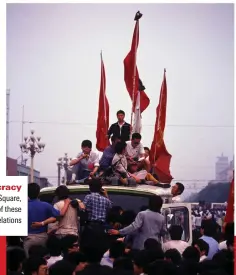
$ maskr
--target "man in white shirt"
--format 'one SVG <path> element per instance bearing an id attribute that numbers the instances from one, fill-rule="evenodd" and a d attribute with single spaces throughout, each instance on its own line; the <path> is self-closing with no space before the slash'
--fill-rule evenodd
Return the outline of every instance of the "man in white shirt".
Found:
<path id="1" fill-rule="evenodd" d="M 73 166 L 72 171 L 72 182 L 75 182 L 76 178 L 78 180 L 83 180 L 87 178 L 92 178 L 95 174 L 97 171 L 99 167 L 99 154 L 96 152 L 92 151 L 92 142 L 89 140 L 84 140 L 81 145 L 82 152 L 78 154 L 76 158 L 70 161 L 72 162 L 68 165 Z"/>
<path id="2" fill-rule="evenodd" d="M 184 251 L 189 245 L 187 242 L 181 240 L 183 232 L 183 230 L 181 226 L 177 225 L 172 225 L 169 230 L 170 235 L 171 239 L 171 241 L 165 242 L 163 245 L 163 251 L 165 252 L 170 249 L 176 249 L 180 252 L 181 256 Z"/>
<path id="3" fill-rule="evenodd" d="M 178 182 L 174 184 L 176 185 L 171 186 L 168 184 L 156 183 L 152 184 L 155 185 L 158 191 L 158 195 L 162 197 L 165 204 L 166 203 L 176 203 L 181 202 L 180 196 L 184 191 L 185 188 L 183 184 L 179 182 Z M 166 186 L 170 186 L 168 188 L 164 187 Z"/>
<path id="4" fill-rule="evenodd" d="M 141 142 L 141 138 L 142 138 L 140 134 L 138 133 L 134 133 L 133 132 L 131 141 L 126 141 L 127 145 L 126 149 L 127 159 L 132 162 L 133 161 L 137 161 L 141 158 L 143 158 L 145 157 L 145 153 L 144 148 Z"/>

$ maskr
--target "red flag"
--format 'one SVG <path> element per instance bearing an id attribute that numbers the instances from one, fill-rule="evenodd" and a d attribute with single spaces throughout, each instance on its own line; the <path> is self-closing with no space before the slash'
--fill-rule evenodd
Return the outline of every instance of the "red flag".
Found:
<path id="1" fill-rule="evenodd" d="M 164 76 L 161 88 L 159 100 L 159 103 L 156 110 L 156 119 L 154 135 L 153 141 L 151 146 L 150 155 L 150 160 L 151 162 L 154 166 L 155 171 L 160 181 L 161 182 L 166 183 L 170 183 L 173 178 L 171 176 L 169 167 L 170 167 L 171 156 L 168 152 L 165 145 L 164 140 L 164 134 L 166 119 L 167 96 L 167 88 L 165 70 L 164 71 Z"/>
<path id="2" fill-rule="evenodd" d="M 226 214 L 224 222 L 224 226 L 228 223 L 234 222 L 234 177 L 233 177 L 230 188 L 229 196 L 228 198 Z"/>
<path id="3" fill-rule="evenodd" d="M 101 56 L 101 77 L 100 86 L 99 105 L 98 110 L 97 127 L 96 136 L 97 140 L 96 145 L 97 150 L 103 152 L 105 148 L 109 145 L 109 141 L 107 135 L 108 128 L 109 126 L 109 106 L 108 101 L 106 95 L 106 81 L 105 70 L 103 61 L 102 57 L 102 53 Z"/>
<path id="4" fill-rule="evenodd" d="M 127 55 L 124 60 L 124 78 L 127 90 L 131 98 L 133 106 L 133 111 L 135 107 L 138 91 L 140 91 L 140 109 L 141 113 L 147 108 L 150 102 L 149 98 L 148 97 L 144 91 L 145 88 L 140 83 L 139 75 L 138 70 L 136 64 L 136 56 L 139 40 L 139 19 L 140 19 L 142 15 L 138 12 L 135 18 L 136 22 L 134 31 L 133 36 L 131 48 L 130 52 Z"/>

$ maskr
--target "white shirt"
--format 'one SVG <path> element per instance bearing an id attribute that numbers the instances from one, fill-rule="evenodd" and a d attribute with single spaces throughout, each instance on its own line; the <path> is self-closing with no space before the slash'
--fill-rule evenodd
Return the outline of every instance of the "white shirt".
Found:
<path id="1" fill-rule="evenodd" d="M 199 262 L 201 262 L 207 259 L 207 257 L 208 256 L 204 255 L 202 257 L 201 255 Z"/>
<path id="2" fill-rule="evenodd" d="M 61 255 L 59 256 L 54 256 L 50 257 L 47 261 L 47 266 L 49 267 L 56 263 L 58 261 L 62 260 L 63 258 Z"/>
<path id="3" fill-rule="evenodd" d="M 70 204 L 64 216 L 59 220 L 58 224 L 58 228 L 56 232 L 56 234 L 67 235 L 78 235 L 78 227 L 79 225 L 77 213 L 77 209 L 73 208 Z M 62 200 L 54 204 L 54 208 L 60 211 L 63 209 L 64 205 L 64 200 Z"/>
<path id="4" fill-rule="evenodd" d="M 182 255 L 184 251 L 188 246 L 189 248 L 189 244 L 187 242 L 180 240 L 172 240 L 170 241 L 169 241 L 163 244 L 163 251 L 165 252 L 170 249 L 177 249 L 180 253 Z"/>
<path id="5" fill-rule="evenodd" d="M 222 241 L 224 242 L 220 242 L 219 245 L 219 250 L 223 250 L 228 248 L 227 247 L 226 241 Z"/>
<path id="6" fill-rule="evenodd" d="M 95 167 L 99 167 L 99 154 L 97 152 L 91 151 L 89 155 L 88 161 L 94 165 Z M 83 156 L 83 152 L 82 152 L 78 154 L 76 158 L 73 159 L 75 159 L 79 158 L 82 154 Z"/>
<path id="7" fill-rule="evenodd" d="M 143 143 L 141 143 L 134 148 L 132 145 L 131 141 L 127 141 L 126 144 L 127 144 L 126 151 L 127 155 L 132 158 L 138 158 L 145 153 L 144 148 L 142 144 Z"/>

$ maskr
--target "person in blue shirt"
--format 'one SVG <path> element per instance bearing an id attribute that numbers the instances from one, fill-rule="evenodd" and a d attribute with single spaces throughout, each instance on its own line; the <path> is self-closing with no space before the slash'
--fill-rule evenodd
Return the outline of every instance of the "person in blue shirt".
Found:
<path id="1" fill-rule="evenodd" d="M 69 207 L 70 201 L 69 199 L 65 200 L 65 205 L 61 211 L 56 210 L 50 203 L 43 202 L 38 199 L 40 191 L 39 185 L 35 183 L 28 183 L 28 199 L 29 197 L 28 204 L 28 236 L 24 240 L 24 249 L 27 255 L 31 246 L 36 245 L 40 245 L 45 246 L 48 238 L 47 231 L 47 225 L 50 223 L 55 222 L 57 218 L 64 215 Z"/>
<path id="2" fill-rule="evenodd" d="M 219 251 L 219 244 L 213 237 L 216 233 L 216 223 L 210 219 L 211 220 L 203 220 L 201 226 L 201 232 L 202 236 L 200 239 L 204 240 L 209 246 L 209 250 L 207 258 L 208 260 L 212 260 L 213 256 Z"/>
<path id="3" fill-rule="evenodd" d="M 111 145 L 108 146 L 104 151 L 99 163 L 100 165 L 100 171 L 104 171 L 109 168 L 112 164 L 112 161 L 114 156 L 116 152 L 115 151 L 115 144 L 116 146 L 117 142 L 120 142 L 120 138 L 116 136 L 113 135 L 111 138 Z"/>

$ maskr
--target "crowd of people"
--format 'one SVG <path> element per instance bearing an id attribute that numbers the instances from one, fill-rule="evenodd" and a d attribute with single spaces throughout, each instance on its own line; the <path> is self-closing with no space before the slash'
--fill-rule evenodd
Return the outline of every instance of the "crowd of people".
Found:
<path id="1" fill-rule="evenodd" d="M 24 238 L 12 237 L 7 237 L 7 263 L 8 275 L 53 275 L 104 274 L 157 275 L 167 274 L 172 275 L 233 275 L 233 257 L 234 223 L 227 224 L 224 234 L 219 231 L 219 227 L 212 217 L 203 219 L 199 230 L 193 229 L 193 243 L 188 243 L 182 240 L 183 228 L 179 225 L 172 224 L 167 230 L 165 218 L 161 213 L 163 201 L 160 196 L 150 196 L 148 205 L 146 209 L 142 209 L 137 213 L 128 209 L 123 209 L 119 206 L 114 205 L 99 179 L 91 179 L 89 183 L 90 193 L 86 195 L 83 201 L 76 199 L 71 199 L 68 187 L 64 185 L 58 187 L 55 192 L 54 205 L 39 200 L 40 187 L 35 183 L 29 183 L 28 188 L 29 203 L 28 212 L 28 236 Z"/>
<path id="2" fill-rule="evenodd" d="M 149 157 L 150 150 L 141 143 L 142 136 L 138 133 L 131 134 L 131 126 L 124 121 L 125 113 L 121 110 L 116 113 L 118 121 L 110 126 L 108 133 L 108 137 L 112 142 L 104 151 L 100 160 L 98 153 L 92 150 L 92 141 L 84 140 L 81 145 L 81 152 L 70 162 L 71 174 L 67 184 L 87 183 L 90 191 L 83 200 L 71 199 L 69 190 L 66 185 L 59 186 L 55 191 L 53 205 L 39 200 L 40 188 L 36 183 L 29 183 L 28 188 L 28 237 L 7 237 L 7 267 L 8 275 L 93 275 L 123 274 L 130 275 L 162 275 L 167 274 L 172 275 L 233 275 L 233 257 L 234 223 L 227 224 L 224 234 L 221 230 L 221 226 L 217 223 L 216 215 L 201 209 L 192 209 L 193 233 L 193 241 L 189 243 L 183 240 L 184 231 L 181 224 L 167 224 L 166 218 L 162 213 L 163 199 L 168 192 L 171 198 L 171 202 L 179 202 L 179 197 L 184 191 L 184 185 L 178 182 L 173 186 L 159 182 L 158 177 L 150 164 Z M 149 196 L 149 205 L 140 207 L 140 211 L 136 213 L 129 209 L 124 209 L 119 205 L 114 205 L 104 186 L 108 183 L 114 185 L 131 186 L 139 184 L 146 184 L 155 185 L 158 190 L 158 195 Z"/>
<path id="3" fill-rule="evenodd" d="M 212 209 L 210 205 L 199 206 L 201 205 L 194 205 L 192 208 L 192 223 L 193 229 L 200 229 L 201 224 L 202 220 L 208 219 L 212 219 L 220 226 L 218 227 L 222 227 L 224 223 L 224 219 L 226 215 L 226 205 L 224 206 L 220 206 L 213 208 Z"/>

